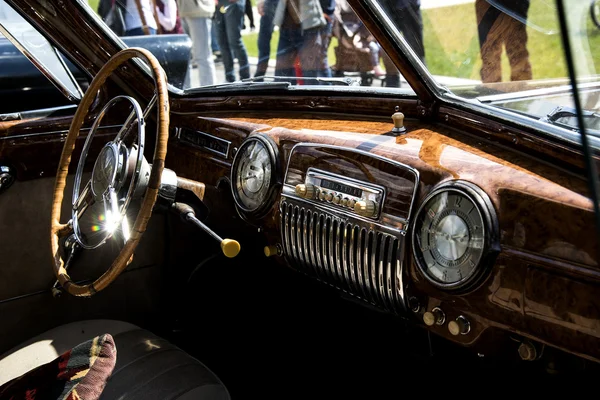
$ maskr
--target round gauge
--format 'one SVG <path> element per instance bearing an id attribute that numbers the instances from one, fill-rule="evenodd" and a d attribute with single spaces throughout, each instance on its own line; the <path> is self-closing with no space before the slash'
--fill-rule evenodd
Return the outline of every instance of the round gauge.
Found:
<path id="1" fill-rule="evenodd" d="M 490 255 L 497 253 L 497 224 L 494 209 L 486 194 L 476 186 L 466 182 L 455 181 L 438 188 L 427 197 L 418 211 L 413 230 L 413 251 L 417 265 L 425 277 L 436 286 L 449 289 L 462 288 L 474 283 L 486 270 Z"/>
<path id="2" fill-rule="evenodd" d="M 231 179 L 234 198 L 238 207 L 243 211 L 250 214 L 254 214 L 259 213 L 270 205 L 278 173 L 278 160 L 276 146 L 270 140 L 263 136 L 251 136 L 240 147 L 235 156 L 232 167 L 232 175 Z"/>

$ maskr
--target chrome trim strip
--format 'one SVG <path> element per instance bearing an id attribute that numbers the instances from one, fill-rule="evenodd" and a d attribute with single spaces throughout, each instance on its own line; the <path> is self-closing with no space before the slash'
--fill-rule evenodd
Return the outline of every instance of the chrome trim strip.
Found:
<path id="1" fill-rule="evenodd" d="M 288 258 L 291 258 L 291 248 L 290 246 L 291 242 L 289 236 L 290 222 L 289 220 L 291 212 L 291 205 L 284 202 L 282 202 L 282 209 L 285 209 L 282 216 L 281 215 L 282 223 L 286 225 L 282 231 L 284 234 L 284 239 L 285 253 Z"/>
<path id="2" fill-rule="evenodd" d="M 341 246 L 341 262 L 340 266 L 342 269 L 345 283 L 348 288 L 348 290 L 353 291 L 353 287 L 352 287 L 348 268 L 349 264 L 349 260 L 347 259 L 348 243 L 348 236 L 347 232 L 350 225 L 347 223 L 345 223 L 343 229 L 342 241 Z"/>
<path id="3" fill-rule="evenodd" d="M 322 256 L 321 237 L 322 239 L 321 230 L 321 222 L 322 216 L 315 212 L 316 217 L 315 238 L 315 252 L 316 264 L 320 270 L 324 272 L 323 273 L 326 277 L 325 269 L 323 264 L 321 260 Z"/>
<path id="4" fill-rule="evenodd" d="M 342 285 L 346 284 L 345 278 L 342 270 L 340 250 L 342 243 L 341 227 L 344 221 L 338 220 L 336 224 L 335 236 L 335 240 L 332 241 L 334 246 L 335 253 L 334 257 L 335 259 L 335 263 L 338 277 Z"/>
<path id="5" fill-rule="evenodd" d="M 371 231 L 371 242 L 370 253 L 371 257 L 369 265 L 369 269 L 371 284 L 371 288 L 373 297 L 376 302 L 381 300 L 378 295 L 379 291 L 377 289 L 378 285 L 377 272 L 377 261 L 378 251 L 377 246 L 379 239 L 380 234 L 376 232 Z"/>
<path id="6" fill-rule="evenodd" d="M 386 258 L 386 248 L 389 252 L 389 245 L 387 248 L 386 245 L 389 240 L 389 236 L 387 235 L 379 234 L 381 238 L 381 242 L 380 244 L 379 251 L 377 254 L 378 261 L 377 272 L 377 286 L 379 289 L 379 294 L 383 303 L 387 308 L 391 310 L 391 308 L 387 300 L 385 292 L 384 281 L 385 281 L 384 274 L 384 261 Z"/>
<path id="7" fill-rule="evenodd" d="M 300 262 L 304 267 L 308 268 L 308 263 L 306 259 L 305 261 L 304 254 L 305 246 L 303 238 L 303 226 L 302 228 L 303 220 L 303 215 L 305 214 L 305 210 L 302 206 L 298 210 L 296 221 L 296 241 L 298 258 Z"/>
<path id="8" fill-rule="evenodd" d="M 335 233 L 334 228 L 337 222 L 335 218 L 331 218 L 330 223 L 328 227 L 329 240 L 328 241 L 328 249 L 329 265 L 331 272 L 332 276 L 335 280 L 339 280 L 336 271 L 336 266 L 334 250 L 334 244 L 336 240 L 334 233 Z"/>
<path id="9" fill-rule="evenodd" d="M 364 299 L 369 299 L 367 288 L 367 282 L 365 279 L 365 267 L 364 248 L 367 247 L 366 245 L 368 238 L 366 228 L 359 229 L 359 234 L 358 241 L 356 249 L 357 267 L 357 273 L 359 282 L 363 295 Z"/>
<path id="10" fill-rule="evenodd" d="M 290 216 L 291 221 L 290 226 L 290 232 L 291 248 L 292 246 L 291 252 L 291 256 L 299 262 L 301 262 L 300 261 L 297 256 L 296 237 L 296 222 L 297 212 L 300 208 L 297 206 L 293 206 L 291 215 Z"/>
<path id="11" fill-rule="evenodd" d="M 184 128 L 178 127 L 176 130 L 176 137 L 178 140 L 180 142 L 191 146 L 209 151 L 219 155 L 225 158 L 225 159 L 229 158 L 231 142 L 213 135 L 198 130 L 186 128 L 186 130 L 190 132 L 198 135 L 202 137 L 203 136 L 209 139 L 214 141 L 223 143 L 226 147 L 225 153 L 224 152 L 194 143 L 187 139 L 181 137 L 182 132 Z"/>
<path id="12" fill-rule="evenodd" d="M 77 82 L 74 83 L 76 89 L 78 93 L 74 93 L 69 90 L 64 83 L 57 79 L 53 73 L 43 64 L 26 48 L 14 37 L 10 31 L 6 29 L 2 23 L 0 23 L 0 32 L 33 64 L 69 101 L 80 101 L 82 97 L 77 97 L 82 91 Z M 55 46 L 42 35 L 41 35 L 46 42 L 56 51 Z M 68 68 L 66 68 L 68 79 L 74 80 Z M 26 20 L 19 14 L 30 26 L 35 27 L 30 22 Z M 59 56 L 59 61 L 63 67 L 65 65 Z"/>
<path id="13" fill-rule="evenodd" d="M 392 287 L 393 283 L 392 270 L 393 257 L 397 252 L 398 241 L 396 238 L 390 237 L 390 245 L 387 257 L 385 274 L 385 280 L 384 284 L 385 290 L 385 295 L 389 302 L 390 306 L 393 311 L 398 312 L 399 310 L 395 301 Z"/>
<path id="14" fill-rule="evenodd" d="M 398 250 L 396 254 L 395 261 L 396 265 L 395 272 L 396 273 L 395 280 L 394 291 L 397 299 L 397 303 L 404 309 L 406 309 L 406 300 L 404 294 L 404 289 L 403 272 L 401 268 L 402 262 L 401 258 L 405 252 L 404 246 L 405 246 L 404 241 L 399 241 Z"/>

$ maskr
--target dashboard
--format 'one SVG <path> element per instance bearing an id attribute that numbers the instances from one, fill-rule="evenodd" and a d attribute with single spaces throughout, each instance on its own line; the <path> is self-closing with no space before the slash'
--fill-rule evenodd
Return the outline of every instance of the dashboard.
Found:
<path id="1" fill-rule="evenodd" d="M 583 227 L 593 223 L 593 209 L 585 194 L 585 183 L 557 169 L 481 141 L 460 131 L 416 121 L 406 121 L 407 134 L 394 135 L 392 120 L 357 121 L 347 118 L 324 120 L 270 116 L 214 118 L 179 115 L 174 118 L 176 140 L 170 140 L 167 166 L 183 176 L 217 186 L 225 183 L 231 192 L 237 213 L 247 224 L 257 227 L 267 242 L 264 255 L 378 309 L 410 320 L 451 341 L 486 352 L 489 341 L 501 333 L 528 347 L 521 357 L 534 359 L 541 345 L 548 344 L 594 360 L 600 360 L 600 303 L 594 291 L 600 279 L 593 241 L 586 238 Z M 573 294 L 567 300 L 563 292 Z"/>

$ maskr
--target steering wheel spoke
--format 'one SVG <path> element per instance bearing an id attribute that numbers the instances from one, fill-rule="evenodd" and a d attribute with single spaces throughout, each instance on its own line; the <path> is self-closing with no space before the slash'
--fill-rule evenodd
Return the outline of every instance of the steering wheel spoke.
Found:
<path id="1" fill-rule="evenodd" d="M 77 199 L 74 200 L 73 205 L 73 210 L 77 213 L 77 217 L 80 218 L 86 211 L 90 207 L 95 204 L 95 199 L 91 189 L 91 180 L 87 182 L 84 188 L 80 193 Z"/>

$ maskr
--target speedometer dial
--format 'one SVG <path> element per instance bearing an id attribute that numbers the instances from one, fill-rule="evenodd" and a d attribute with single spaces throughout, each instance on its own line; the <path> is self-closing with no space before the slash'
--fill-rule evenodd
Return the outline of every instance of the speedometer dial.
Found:
<path id="1" fill-rule="evenodd" d="M 277 163 L 277 154 L 276 147 L 268 138 L 261 136 L 252 136 L 245 141 L 237 152 L 232 167 L 232 186 L 234 198 L 238 207 L 244 212 L 250 214 L 256 214 L 268 207 L 271 201 L 278 172 Z"/>
<path id="2" fill-rule="evenodd" d="M 445 288 L 463 288 L 472 283 L 485 272 L 488 255 L 497 251 L 497 227 L 494 210 L 486 194 L 475 186 L 465 182 L 457 181 L 436 190 L 425 199 L 417 215 L 413 232 L 413 248 L 416 262 L 423 275 L 434 285 Z"/>

